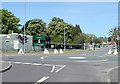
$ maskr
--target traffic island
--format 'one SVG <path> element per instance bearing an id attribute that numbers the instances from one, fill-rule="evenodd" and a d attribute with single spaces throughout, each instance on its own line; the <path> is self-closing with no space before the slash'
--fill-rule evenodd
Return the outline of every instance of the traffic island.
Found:
<path id="1" fill-rule="evenodd" d="M 8 70 L 12 67 L 12 64 L 10 62 L 0 61 L 0 73 L 4 72 Z"/>

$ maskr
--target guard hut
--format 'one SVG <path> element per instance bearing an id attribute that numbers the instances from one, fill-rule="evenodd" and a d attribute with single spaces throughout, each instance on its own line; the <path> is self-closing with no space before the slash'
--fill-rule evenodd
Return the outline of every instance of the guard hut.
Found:
<path id="1" fill-rule="evenodd" d="M 22 48 L 23 50 L 24 48 L 24 42 L 23 44 L 24 39 L 22 38 L 24 38 L 22 34 L 14 33 L 10 34 L 0 34 L 0 38 L 2 42 L 2 45 L 0 45 L 0 49 L 4 50 L 2 51 L 7 50 L 17 50 Z M 26 35 L 26 40 L 25 47 L 26 51 L 31 51 L 32 49 L 32 36 Z"/>

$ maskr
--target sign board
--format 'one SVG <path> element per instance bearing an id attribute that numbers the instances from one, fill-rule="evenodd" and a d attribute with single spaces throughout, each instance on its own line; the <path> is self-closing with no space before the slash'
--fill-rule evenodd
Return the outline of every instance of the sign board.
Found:
<path id="1" fill-rule="evenodd" d="M 46 40 L 45 36 L 33 36 L 33 46 L 44 46 L 45 48 L 46 44 Z"/>
<path id="2" fill-rule="evenodd" d="M 14 49 L 18 49 L 18 40 L 14 40 Z"/>
<path id="3" fill-rule="evenodd" d="M 54 48 L 54 45 L 51 45 L 51 48 Z"/>

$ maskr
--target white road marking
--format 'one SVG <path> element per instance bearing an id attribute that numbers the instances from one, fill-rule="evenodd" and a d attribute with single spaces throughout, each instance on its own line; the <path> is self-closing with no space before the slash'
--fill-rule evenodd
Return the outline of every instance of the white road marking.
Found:
<path id="1" fill-rule="evenodd" d="M 38 66 L 42 64 L 40 64 L 34 63 L 31 65 L 35 65 Z"/>
<path id="2" fill-rule="evenodd" d="M 44 64 L 42 65 L 49 66 L 53 66 L 50 64 Z"/>
<path id="3" fill-rule="evenodd" d="M 44 59 L 42 56 L 41 59 Z"/>
<path id="4" fill-rule="evenodd" d="M 77 62 L 89 62 L 87 61 L 83 61 L 85 60 L 81 61 L 83 60 L 79 61 L 74 61 Z"/>
<path id="5" fill-rule="evenodd" d="M 31 63 L 21 63 L 24 64 L 33 64 Z"/>
<path id="6" fill-rule="evenodd" d="M 40 83 L 48 79 L 50 77 L 47 76 L 45 77 L 44 77 L 37 81 L 37 83 Z"/>
<path id="7" fill-rule="evenodd" d="M 67 57 L 70 59 L 85 59 L 87 57 Z"/>
<path id="8" fill-rule="evenodd" d="M 65 65 L 63 65 L 63 66 L 56 71 L 55 70 L 56 73 L 63 69 L 63 68 L 67 66 Z"/>
<path id="9" fill-rule="evenodd" d="M 105 57 L 103 56 L 98 56 L 101 57 Z"/>
<path id="10" fill-rule="evenodd" d="M 106 60 L 100 60 L 103 61 L 108 61 L 108 59 L 104 59 Z"/>
<path id="11" fill-rule="evenodd" d="M 55 69 L 55 65 L 54 64 L 51 71 L 52 73 Z"/>
<path id="12" fill-rule="evenodd" d="M 11 63 L 21 64 L 23 62 L 13 62 Z"/>

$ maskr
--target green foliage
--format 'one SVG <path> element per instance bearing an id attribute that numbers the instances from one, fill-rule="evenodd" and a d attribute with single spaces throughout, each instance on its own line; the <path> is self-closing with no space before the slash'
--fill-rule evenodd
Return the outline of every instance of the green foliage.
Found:
<path id="1" fill-rule="evenodd" d="M 9 29 L 8 34 L 11 34 L 12 32 L 12 30 L 10 30 Z"/>
<path id="2" fill-rule="evenodd" d="M 65 31 L 65 39 L 67 43 L 73 43 L 74 38 L 76 38 L 76 36 L 80 35 L 78 34 L 83 32 L 81 30 L 79 26 L 80 25 L 76 25 L 76 27 L 75 27 L 72 25 L 68 23 L 65 23 L 64 20 L 56 17 L 53 17 L 49 24 L 48 25 L 47 36 L 48 34 L 49 41 L 54 42 L 64 42 L 64 29 Z"/>
<path id="3" fill-rule="evenodd" d="M 83 33 L 79 33 L 79 35 L 76 35 L 74 38 L 73 43 L 82 44 L 80 43 L 85 43 L 87 38 L 87 35 Z"/>
<path id="4" fill-rule="evenodd" d="M 46 36 L 46 23 L 41 20 L 43 19 L 34 19 L 27 21 L 25 25 L 26 34 L 28 35 L 35 36 Z M 24 25 L 22 28 L 22 31 L 24 31 Z"/>
<path id="5" fill-rule="evenodd" d="M 0 18 L 0 24 L 2 21 L 2 32 L 0 33 L 5 34 L 11 33 L 8 31 L 10 30 L 14 30 L 15 33 L 19 33 L 18 27 L 22 25 L 18 24 L 20 20 L 20 19 L 15 16 L 13 15 L 15 14 L 13 14 L 6 9 L 0 9 L 0 13 L 2 13 L 2 18 Z M 2 19 L 2 20 L 1 21 L 1 19 Z"/>

